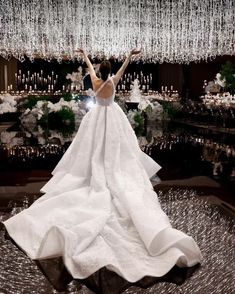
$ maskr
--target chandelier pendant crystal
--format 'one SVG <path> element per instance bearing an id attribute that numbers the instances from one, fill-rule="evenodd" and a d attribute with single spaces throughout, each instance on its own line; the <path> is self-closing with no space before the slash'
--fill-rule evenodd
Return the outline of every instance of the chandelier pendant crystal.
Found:
<path id="1" fill-rule="evenodd" d="M 2 0 L 0 4 L 0 55 L 7 59 L 13 56 L 22 61 L 26 54 L 32 61 L 36 56 L 48 60 L 55 58 L 60 62 L 65 58 L 70 59 L 76 58 L 76 48 L 85 48 L 93 57 L 97 56 L 114 57 L 121 59 L 132 49 L 136 47 L 142 49 L 141 60 L 155 62 L 188 63 L 192 61 L 207 60 L 220 55 L 235 55 L 235 0 L 180 0 L 176 1 L 168 0 L 163 1 L 157 0 L 78 0 L 28 0 L 14 1 Z"/>

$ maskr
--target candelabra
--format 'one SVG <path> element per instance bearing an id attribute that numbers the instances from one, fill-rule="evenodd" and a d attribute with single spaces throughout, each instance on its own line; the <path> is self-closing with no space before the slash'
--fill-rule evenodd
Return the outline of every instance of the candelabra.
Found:
<path id="1" fill-rule="evenodd" d="M 127 92 L 131 90 L 131 85 L 132 85 L 134 80 L 137 79 L 139 80 L 139 87 L 142 92 L 147 93 L 148 91 L 153 89 L 153 78 L 152 73 L 143 73 L 142 71 L 138 72 L 135 72 L 135 71 L 131 73 L 125 73 L 121 79 L 117 86 L 117 91 L 120 92 Z"/>
<path id="2" fill-rule="evenodd" d="M 27 73 L 23 73 L 20 69 L 17 74 L 16 72 L 15 75 L 15 81 L 17 86 L 17 90 L 22 91 L 27 91 L 25 92 L 32 91 L 39 91 L 54 92 L 56 87 L 58 83 L 58 77 L 57 73 L 56 76 L 53 70 L 50 75 L 45 76 L 43 70 L 40 70 L 40 72 L 35 72 L 31 73 L 30 71 L 27 71 Z M 8 91 L 12 91 L 12 85 L 11 85 L 9 86 L 8 87 Z"/>

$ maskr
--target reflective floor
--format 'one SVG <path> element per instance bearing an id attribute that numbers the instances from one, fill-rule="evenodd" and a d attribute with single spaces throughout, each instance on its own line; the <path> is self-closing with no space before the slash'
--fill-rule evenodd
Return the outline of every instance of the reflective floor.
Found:
<path id="1" fill-rule="evenodd" d="M 171 282 L 155 281 L 146 289 L 141 288 L 140 285 L 131 285 L 122 280 L 117 276 L 112 276 L 112 281 L 107 273 L 96 273 L 87 280 L 81 281 L 73 281 L 61 292 L 66 293 L 94 293 L 89 289 L 96 289 L 96 293 L 114 294 L 123 292 L 127 294 L 140 293 L 201 293 L 208 293 L 212 294 L 223 293 L 233 293 L 234 287 L 234 273 L 233 268 L 235 261 L 235 250 L 234 252 L 235 240 L 234 236 L 235 230 L 235 219 L 211 198 L 198 197 L 192 190 L 171 190 L 166 193 L 159 191 L 159 197 L 163 209 L 169 217 L 173 226 L 192 236 L 200 247 L 203 257 L 203 261 L 202 265 L 189 275 L 183 284 L 177 285 Z M 60 275 L 63 270 L 57 261 L 44 263 L 44 272 L 47 278 L 42 273 L 38 266 L 16 247 L 6 235 L 3 227 L 1 227 L 0 236 L 0 277 L 1 293 L 33 293 L 37 294 L 44 293 L 58 293 L 49 282 L 49 278 L 57 288 L 62 286 L 66 281 L 66 276 Z M 1 219 L 3 220 L 27 206 L 27 198 L 20 204 L 9 213 L 1 212 Z"/>
<path id="2" fill-rule="evenodd" d="M 148 154 L 162 166 L 159 176 L 163 182 L 176 180 L 185 182 L 185 186 L 188 187 L 188 180 L 197 177 L 191 187 L 204 186 L 208 193 L 212 193 L 230 203 L 235 206 L 235 197 L 233 192 L 235 189 L 235 133 L 233 129 L 214 129 L 204 125 L 189 125 L 184 122 L 162 122 L 157 124 L 151 125 L 147 123 L 142 133 L 138 135 L 139 144 L 143 151 Z M 78 126 L 66 128 L 65 130 L 51 130 L 38 125 L 31 128 L 23 126 L 13 122 L 13 123 L 0 124 L 0 186 L 22 186 L 35 181 L 47 181 L 50 177 L 50 173 L 63 155 L 76 133 Z M 207 178 L 207 182 L 201 181 L 199 177 Z"/>
<path id="3" fill-rule="evenodd" d="M 162 182 L 152 182 L 158 194 L 163 208 L 169 217 L 174 227 L 183 231 L 194 237 L 203 254 L 203 264 L 190 275 L 182 285 L 175 285 L 177 278 L 179 283 L 183 281 L 175 271 L 163 281 L 147 279 L 141 284 L 131 285 L 119 277 L 102 270 L 85 280 L 81 281 L 70 281 L 70 276 L 65 272 L 61 260 L 55 260 L 48 262 L 37 264 L 29 259 L 16 247 L 5 233 L 4 226 L 0 227 L 0 293 L 48 294 L 53 293 L 59 293 L 58 288 L 63 293 L 103 293 L 107 294 L 126 293 L 197 293 L 231 293 L 235 287 L 232 267 L 235 262 L 235 228 L 234 224 L 235 208 L 235 149 L 234 132 L 230 130 L 215 130 L 205 126 L 188 125 L 182 122 L 174 123 L 163 123 L 153 126 L 148 125 L 138 138 L 141 149 L 154 158 L 163 167 L 158 174 Z M 55 130 L 43 129 L 39 126 L 31 130 L 25 129 L 21 126 L 13 122 L 0 124 L 0 220 L 3 220 L 27 207 L 41 196 L 39 190 L 51 176 L 50 173 L 68 147 L 72 139 L 76 133 L 76 129 L 71 131 L 62 133 Z M 188 277 L 186 271 L 183 278 Z M 143 290 L 143 286 L 149 287 Z"/>

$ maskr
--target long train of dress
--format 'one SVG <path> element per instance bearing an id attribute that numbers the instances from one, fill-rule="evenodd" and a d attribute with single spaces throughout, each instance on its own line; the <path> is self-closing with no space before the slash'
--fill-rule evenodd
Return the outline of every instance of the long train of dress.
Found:
<path id="1" fill-rule="evenodd" d="M 87 113 L 83 119 L 77 134 L 70 146 L 54 170 L 52 179 L 41 189 L 45 194 L 36 201 L 32 206 L 4 222 L 8 233 L 29 257 L 33 259 L 46 259 L 61 256 L 67 269 L 74 278 L 84 279 L 103 267 L 115 272 L 128 281 L 135 282 L 146 276 L 161 277 L 171 270 L 175 265 L 182 267 L 190 267 L 201 262 L 202 257 L 199 249 L 193 238 L 176 229 L 172 228 L 168 218 L 161 208 L 149 178 L 157 172 L 160 168 L 158 164 L 140 150 L 136 136 L 126 116 L 118 105 L 114 102 L 106 106 L 98 104 Z"/>

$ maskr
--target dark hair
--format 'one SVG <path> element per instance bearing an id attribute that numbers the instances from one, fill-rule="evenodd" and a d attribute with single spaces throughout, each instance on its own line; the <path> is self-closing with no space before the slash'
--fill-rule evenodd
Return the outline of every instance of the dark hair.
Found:
<path id="1" fill-rule="evenodd" d="M 100 65 L 99 70 L 101 77 L 101 79 L 105 81 L 106 80 L 107 80 L 109 73 L 110 75 L 111 69 L 111 63 L 107 60 L 103 61 L 102 61 Z"/>

